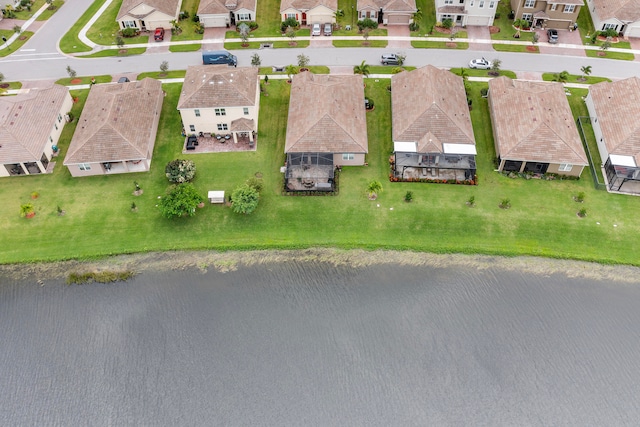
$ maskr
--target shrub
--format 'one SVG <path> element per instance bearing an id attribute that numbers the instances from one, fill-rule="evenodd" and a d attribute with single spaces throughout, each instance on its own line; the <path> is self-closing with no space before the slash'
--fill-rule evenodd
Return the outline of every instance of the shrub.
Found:
<path id="1" fill-rule="evenodd" d="M 585 193 L 583 192 L 579 192 L 574 198 L 575 201 L 580 203 L 584 202 L 585 197 Z"/>
<path id="2" fill-rule="evenodd" d="M 488 96 L 488 88 L 484 87 L 486 88 L 482 88 L 480 92 L 482 97 L 485 98 Z"/>
<path id="3" fill-rule="evenodd" d="M 294 18 L 288 18 L 282 22 L 281 25 L 281 32 L 284 33 L 287 29 L 289 27 L 296 29 L 299 27 L 299 22 Z"/>
<path id="4" fill-rule="evenodd" d="M 190 15 L 188 11 L 181 11 L 179 15 L 179 20 L 181 20 L 188 19 Z"/>
<path id="5" fill-rule="evenodd" d="M 258 27 L 258 23 L 255 21 L 250 21 L 246 24 L 248 24 L 251 31 L 253 31 L 257 29 Z"/>
<path id="6" fill-rule="evenodd" d="M 366 18 L 358 21 L 357 24 L 359 31 L 363 31 L 364 28 L 373 29 L 377 29 L 378 27 L 378 23 L 369 18 Z"/>
<path id="7" fill-rule="evenodd" d="M 413 199 L 413 195 L 412 191 L 407 191 L 405 194 L 404 198 L 405 202 L 411 202 Z"/>
<path id="8" fill-rule="evenodd" d="M 194 32 L 197 34 L 204 34 L 205 29 L 201 22 L 197 22 L 194 27 Z"/>
<path id="9" fill-rule="evenodd" d="M 252 177 L 246 181 L 246 185 L 247 185 L 253 188 L 259 193 L 261 192 L 263 188 L 263 184 L 262 180 L 255 177 Z"/>
<path id="10" fill-rule="evenodd" d="M 444 19 L 442 22 L 442 27 L 446 29 L 450 29 L 452 28 L 454 24 L 452 19 Z"/>
<path id="11" fill-rule="evenodd" d="M 232 197 L 232 208 L 235 213 L 250 214 L 257 208 L 259 200 L 259 194 L 256 189 L 246 184 L 245 184 L 233 190 Z"/>
<path id="12" fill-rule="evenodd" d="M 138 31 L 134 28 L 126 28 L 121 31 L 123 37 L 130 38 L 135 36 L 137 32 Z"/>
<path id="13" fill-rule="evenodd" d="M 604 30 L 599 32 L 600 35 L 604 37 L 616 37 L 618 36 L 618 32 L 614 29 L 610 28 L 606 30 Z"/>
<path id="14" fill-rule="evenodd" d="M 192 21 L 197 23 L 200 22 L 199 17 L 197 14 L 194 14 L 192 18 Z"/>
<path id="15" fill-rule="evenodd" d="M 419 24 L 415 23 L 417 22 L 412 22 L 409 26 L 410 31 L 414 31 L 414 32 L 419 30 Z"/>
<path id="16" fill-rule="evenodd" d="M 391 69 L 391 74 L 397 74 L 404 71 L 404 68 L 400 67 L 395 67 Z"/>
<path id="17" fill-rule="evenodd" d="M 204 199 L 197 191 L 192 183 L 183 183 L 171 186 L 167 190 L 166 195 L 160 200 L 159 205 L 162 213 L 165 217 L 170 219 L 176 217 L 191 216 L 195 215 L 197 205 L 204 201 Z"/>
<path id="18" fill-rule="evenodd" d="M 196 167 L 194 162 L 190 160 L 177 159 L 168 163 L 165 169 L 166 176 L 170 182 L 178 183 L 182 183 L 191 181 L 195 176 L 196 171 Z"/>

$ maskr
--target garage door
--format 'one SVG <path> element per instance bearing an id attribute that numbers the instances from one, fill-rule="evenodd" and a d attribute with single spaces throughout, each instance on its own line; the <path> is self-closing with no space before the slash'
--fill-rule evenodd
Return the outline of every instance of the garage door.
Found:
<path id="1" fill-rule="evenodd" d="M 478 16 L 468 16 L 466 25 L 479 26 L 488 26 L 491 18 L 490 17 Z"/>
<path id="2" fill-rule="evenodd" d="M 203 25 L 205 28 L 220 27 L 226 27 L 227 16 L 215 15 L 213 16 L 205 16 L 201 17 L 201 21 Z"/>
<path id="3" fill-rule="evenodd" d="M 633 37 L 640 38 L 640 26 L 636 26 L 638 27 L 632 27 L 628 28 L 625 32 L 625 36 L 628 37 Z"/>
<path id="4" fill-rule="evenodd" d="M 335 22 L 335 21 L 332 15 L 313 14 L 315 15 L 308 15 L 308 19 L 307 21 L 310 26 L 313 23 L 318 23 L 322 24 L 327 23 L 331 23 Z"/>
<path id="5" fill-rule="evenodd" d="M 401 24 L 408 25 L 410 20 L 410 16 L 408 15 L 397 15 L 393 14 L 395 15 L 387 15 L 387 24 L 390 25 L 396 25 Z"/>

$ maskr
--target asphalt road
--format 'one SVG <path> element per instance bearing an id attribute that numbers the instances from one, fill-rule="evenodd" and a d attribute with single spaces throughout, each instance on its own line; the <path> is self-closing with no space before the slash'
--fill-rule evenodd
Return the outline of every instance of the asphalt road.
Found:
<path id="1" fill-rule="evenodd" d="M 59 39 L 73 25 L 86 9 L 87 3 L 82 0 L 67 0 L 63 7 L 47 21 L 31 39 L 17 52 L 0 60 L 0 70 L 8 81 L 18 81 L 67 78 L 66 66 L 70 66 L 81 76 L 108 74 L 135 73 L 146 71 L 158 71 L 161 62 L 168 61 L 170 69 L 184 69 L 190 65 L 201 64 L 201 52 L 143 54 L 129 57 L 113 57 L 85 59 L 77 58 L 60 53 L 57 47 Z M 502 60 L 502 68 L 520 72 L 530 71 L 539 72 L 559 72 L 565 70 L 577 75 L 582 65 L 592 65 L 592 74 L 616 79 L 640 75 L 640 62 L 611 60 L 560 55 L 552 55 L 482 51 L 472 51 L 425 49 L 406 49 L 406 65 L 419 67 L 429 64 L 445 68 L 466 66 L 470 59 L 482 56 L 492 59 L 497 58 Z M 309 57 L 311 65 L 335 65 L 352 66 L 358 64 L 363 60 L 370 64 L 378 64 L 381 54 L 395 50 L 386 48 L 307 48 L 303 49 L 267 49 L 258 51 L 263 66 L 295 64 L 297 55 L 303 53 Z M 250 66 L 250 58 L 256 51 L 233 51 L 238 57 L 240 66 Z"/>

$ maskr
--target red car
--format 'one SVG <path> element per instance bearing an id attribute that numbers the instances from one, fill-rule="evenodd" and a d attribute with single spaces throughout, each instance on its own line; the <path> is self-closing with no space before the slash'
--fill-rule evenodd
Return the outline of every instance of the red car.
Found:
<path id="1" fill-rule="evenodd" d="M 165 32 L 164 28 L 156 28 L 154 35 L 154 40 L 157 41 L 163 41 Z"/>

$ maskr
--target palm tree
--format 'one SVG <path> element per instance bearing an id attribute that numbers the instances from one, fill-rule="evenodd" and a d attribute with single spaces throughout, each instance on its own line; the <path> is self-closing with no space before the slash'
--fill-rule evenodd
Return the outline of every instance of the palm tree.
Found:
<path id="1" fill-rule="evenodd" d="M 377 193 L 382 191 L 383 190 L 382 186 L 380 182 L 376 180 L 374 180 L 368 183 L 367 190 L 369 199 L 374 200 L 377 198 Z"/>
<path id="2" fill-rule="evenodd" d="M 421 23 L 423 16 L 422 10 L 419 8 L 418 7 L 416 11 L 413 15 L 413 22 L 419 25 Z"/>
<path id="3" fill-rule="evenodd" d="M 291 64 L 286 67 L 286 72 L 289 78 L 289 83 L 293 82 L 292 81 L 292 76 L 296 74 L 298 74 L 298 67 L 292 64 Z"/>
<path id="4" fill-rule="evenodd" d="M 562 83 L 566 83 L 568 81 L 569 75 L 568 71 L 563 71 L 559 73 L 555 73 L 553 77 L 553 81 Z"/>
<path id="5" fill-rule="evenodd" d="M 582 74 L 583 72 L 583 77 L 582 79 L 583 81 L 587 79 L 585 78 L 590 75 L 592 71 L 592 66 L 588 65 L 586 66 L 582 66 L 581 69 Z"/>
<path id="6" fill-rule="evenodd" d="M 354 74 L 360 74 L 366 77 L 370 74 L 369 67 L 369 65 L 363 60 L 360 65 L 356 65 L 353 70 Z"/>

